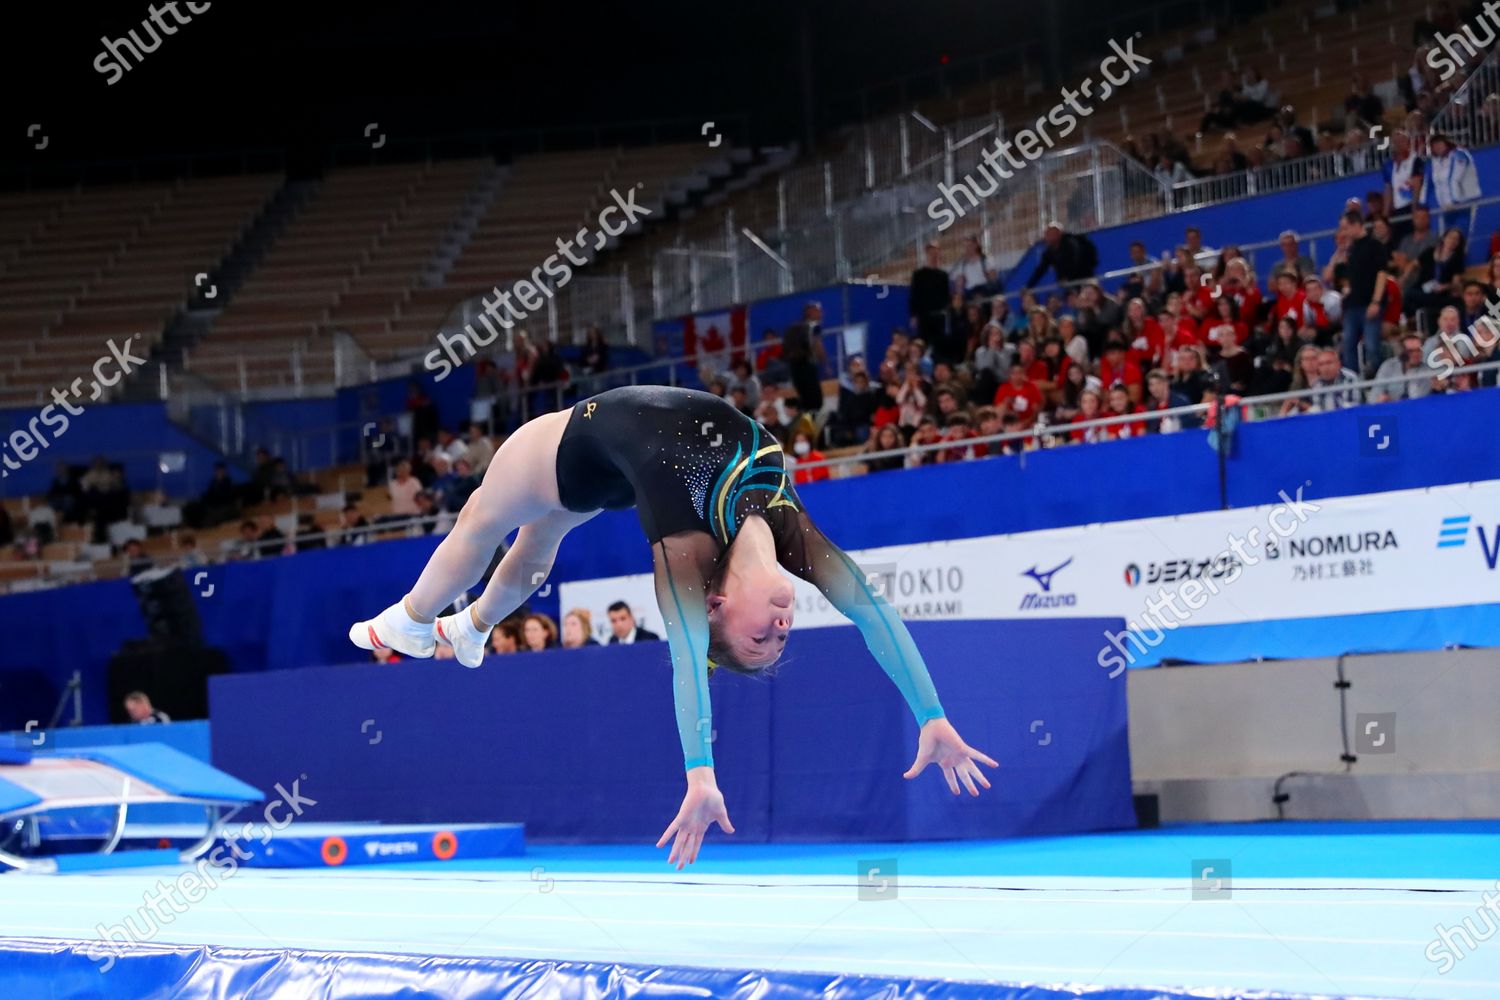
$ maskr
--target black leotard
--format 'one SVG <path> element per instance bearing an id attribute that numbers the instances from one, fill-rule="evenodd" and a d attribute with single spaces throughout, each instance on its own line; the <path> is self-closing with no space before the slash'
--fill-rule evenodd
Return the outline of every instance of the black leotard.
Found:
<path id="1" fill-rule="evenodd" d="M 727 547 L 749 515 L 764 517 L 778 536 L 796 529 L 793 516 L 803 509 L 787 473 L 780 443 L 768 430 L 715 395 L 695 390 L 652 386 L 635 386 L 613 389 L 577 403 L 559 446 L 557 468 L 560 501 L 571 511 L 635 508 L 649 542 L 683 531 L 704 531 Z"/>
<path id="2" fill-rule="evenodd" d="M 578 512 L 635 507 L 654 554 L 657 594 L 673 658 L 678 727 L 688 768 L 711 764 L 711 716 L 706 679 L 708 632 L 706 593 L 722 558 L 748 517 L 761 517 L 771 529 L 780 566 L 817 586 L 834 605 L 860 628 L 869 648 L 902 692 L 920 723 L 944 715 L 923 662 L 902 620 L 870 584 L 864 572 L 812 524 L 786 470 L 782 447 L 768 430 L 713 394 L 671 387 L 635 386 L 612 389 L 576 403 L 559 444 L 556 467 L 560 500 L 565 508 Z"/>

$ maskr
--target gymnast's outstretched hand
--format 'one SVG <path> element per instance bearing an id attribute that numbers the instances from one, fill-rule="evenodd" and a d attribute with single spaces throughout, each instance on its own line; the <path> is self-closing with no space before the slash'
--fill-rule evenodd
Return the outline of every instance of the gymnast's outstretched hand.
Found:
<path id="1" fill-rule="evenodd" d="M 983 753 L 967 745 L 946 718 L 936 718 L 925 723 L 921 730 L 917 755 L 911 767 L 903 776 L 908 779 L 914 778 L 930 764 L 936 763 L 940 766 L 953 794 L 960 795 L 959 779 L 973 796 L 978 796 L 977 783 L 987 789 L 992 787 L 975 762 L 981 762 L 992 768 L 998 768 L 997 762 Z"/>
<path id="2" fill-rule="evenodd" d="M 725 833 L 734 834 L 734 829 L 728 817 L 723 797 L 718 788 L 712 767 L 702 766 L 687 770 L 688 789 L 677 816 L 665 831 L 656 846 L 661 849 L 676 834 L 668 862 L 679 870 L 695 861 L 707 830 L 716 821 Z"/>

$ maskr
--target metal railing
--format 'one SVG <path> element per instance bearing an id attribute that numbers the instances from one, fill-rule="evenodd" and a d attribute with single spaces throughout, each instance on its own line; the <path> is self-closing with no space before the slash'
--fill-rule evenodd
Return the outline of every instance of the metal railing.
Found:
<path id="1" fill-rule="evenodd" d="M 821 467 L 832 470 L 861 465 L 869 461 L 967 449 L 980 445 L 1022 444 L 1027 451 L 1054 446 L 1053 439 L 1083 433 L 1087 442 L 1088 432 L 1128 424 L 1148 424 L 1169 418 L 1200 417 L 1211 412 L 1238 409 L 1243 420 L 1279 419 L 1292 413 L 1282 414 L 1280 405 L 1290 401 L 1311 401 L 1330 400 L 1331 404 L 1321 409 L 1339 409 L 1359 405 L 1381 405 L 1368 403 L 1364 396 L 1373 390 L 1393 385 L 1434 380 L 1438 376 L 1431 370 L 1414 374 L 1309 388 L 1259 396 L 1242 396 L 1232 405 L 1202 403 L 1075 422 L 1033 427 L 1027 430 L 908 446 L 883 451 L 861 452 L 813 461 L 799 461 L 788 455 L 787 464 L 799 471 Z M 1500 371 L 1500 360 L 1456 368 L 1454 375 L 1473 375 Z M 1345 405 L 1337 397 L 1359 394 L 1359 402 Z"/>
<path id="2" fill-rule="evenodd" d="M 992 112 L 939 126 L 914 113 L 875 118 L 843 132 L 843 146 L 832 154 L 791 167 L 778 178 L 754 215 L 742 203 L 729 230 L 752 229 L 777 255 L 775 262 L 746 239 L 716 235 L 691 241 L 684 235 L 669 253 L 692 264 L 653 263 L 655 315 L 672 316 L 859 277 L 907 256 L 920 261 L 920 247 L 939 231 L 925 211 L 941 189 L 976 170 L 983 148 L 1006 128 L 1002 114 Z M 961 232 L 978 234 L 991 260 L 1007 268 L 1031 247 L 1047 222 L 1055 219 L 1076 232 L 1147 219 L 1381 169 L 1388 158 L 1388 136 L 1328 152 L 1317 152 L 1228 174 L 1211 175 L 1169 184 L 1107 141 L 1047 153 L 967 213 Z M 1470 147 L 1500 141 L 1500 64 L 1493 52 L 1473 72 L 1434 121 Z M 737 283 L 720 273 L 737 269 Z"/>
<path id="3" fill-rule="evenodd" d="M 1238 172 L 1206 176 L 1176 183 L 1164 194 L 1163 213 L 1185 211 L 1330 180 L 1379 170 L 1390 157 L 1376 141 L 1368 140 L 1355 147 L 1348 147 L 1335 151 L 1318 153 L 1250 168 Z"/>
<path id="4" fill-rule="evenodd" d="M 220 450 L 245 464 L 254 448 L 262 447 L 287 461 L 292 469 L 299 470 L 354 461 L 369 462 L 382 460 L 383 449 L 373 444 L 383 435 L 397 439 L 409 455 L 414 451 L 410 415 L 369 412 L 362 419 L 296 429 L 259 423 L 244 402 L 220 398 L 210 404 L 180 407 L 191 416 L 193 431 L 218 445 Z M 753 362 L 760 351 L 771 344 L 763 338 L 713 352 L 703 351 L 609 369 L 599 374 L 577 373 L 563 380 L 518 384 L 509 373 L 492 392 L 481 385 L 471 403 L 470 418 L 492 434 L 505 432 L 541 414 L 558 411 L 583 398 L 613 388 L 630 385 L 701 386 L 709 379 L 726 375 L 734 356 L 742 353 Z M 844 370 L 848 355 L 868 352 L 850 349 L 851 337 L 863 344 L 864 324 L 824 327 L 821 337 L 826 360 L 819 374 L 827 379 Z"/>
<path id="5" fill-rule="evenodd" d="M 1489 53 L 1454 92 L 1448 104 L 1433 117 L 1430 131 L 1447 133 L 1461 145 L 1471 149 L 1500 142 L 1500 49 Z"/>
<path id="6" fill-rule="evenodd" d="M 294 533 L 283 540 L 278 551 L 265 551 L 277 542 L 232 540 L 222 543 L 217 552 L 197 548 L 175 549 L 158 557 L 147 555 L 150 567 L 137 565 L 136 571 L 174 566 L 186 569 L 273 558 L 313 549 L 375 544 L 381 541 L 445 534 L 456 521 L 456 513 L 441 512 L 429 515 L 389 516 L 363 526 Z M 0 594 L 51 589 L 102 579 L 131 575 L 132 559 L 122 554 L 104 560 L 82 561 L 31 559 L 3 563 L 8 567 L 35 567 L 36 573 L 31 576 L 9 576 L 0 583 Z M 175 534 L 199 534 L 200 530 L 184 525 L 170 530 Z"/>
<path id="7" fill-rule="evenodd" d="M 1102 285 L 1116 279 L 1149 272 L 1162 266 L 1158 259 L 1147 264 L 1114 269 L 1092 277 L 1038 286 L 1032 289 L 1014 288 L 1004 293 L 1006 299 L 1016 303 L 1026 291 L 1037 297 L 1094 284 Z M 1235 246 L 1248 261 L 1253 272 L 1260 278 L 1266 274 L 1256 263 L 1257 255 L 1268 250 L 1279 250 L 1279 239 L 1240 244 L 1224 243 L 1217 249 L 1206 248 L 1194 256 L 1201 266 L 1216 261 L 1226 246 Z M 1300 252 L 1305 253 L 1317 266 L 1324 260 L 1319 248 L 1336 246 L 1336 227 L 1312 232 L 1297 232 Z M 1466 237 L 1472 243 L 1481 209 L 1500 204 L 1500 195 L 1490 195 L 1445 211 L 1443 217 L 1450 220 L 1458 213 L 1468 212 Z M 1389 216 L 1390 221 L 1399 223 L 1411 220 L 1409 212 Z M 1435 218 L 1433 222 L 1434 235 L 1438 235 L 1442 224 Z M 1477 264 L 1483 261 L 1470 259 L 1469 265 Z"/>
<path id="8" fill-rule="evenodd" d="M 1367 398 L 1392 386 L 1437 379 L 1432 369 L 1416 373 L 1256 396 L 1239 397 L 1233 402 L 1200 403 L 1000 433 L 871 452 L 866 451 L 813 461 L 802 461 L 786 455 L 787 468 L 795 473 L 826 467 L 836 476 L 859 475 L 859 467 L 876 460 L 896 458 L 907 464 L 913 457 L 948 451 L 966 451 L 977 446 L 1019 445 L 1024 452 L 1057 447 L 1057 439 L 1081 436 L 1083 443 L 1106 443 L 1094 440 L 1094 433 L 1123 425 L 1160 425 L 1165 420 L 1199 419 L 1212 415 L 1217 425 L 1232 410 L 1243 421 L 1277 419 L 1303 412 L 1300 407 L 1286 408 L 1284 403 L 1308 401 L 1316 412 L 1367 405 Z M 229 542 L 217 555 L 194 550 L 192 557 L 178 556 L 165 562 L 189 565 L 204 565 L 289 554 L 318 541 L 325 547 L 379 542 L 380 536 L 398 533 L 405 537 L 444 533 L 457 517 L 449 511 L 432 514 L 392 517 L 359 527 L 290 534 L 281 552 L 263 551 L 270 544 L 257 541 Z M 7 581 L 6 590 L 53 587 L 98 578 L 98 563 L 85 568 L 73 563 L 65 576 L 48 577 L 46 561 L 37 561 L 37 578 Z M 1452 377 L 1500 373 L 1500 360 L 1457 367 Z M 123 565 L 124 559 L 115 557 L 102 565 Z M 1175 433 L 1179 430 L 1148 431 L 1148 433 Z M 348 541 L 349 536 L 358 536 L 360 541 Z"/>

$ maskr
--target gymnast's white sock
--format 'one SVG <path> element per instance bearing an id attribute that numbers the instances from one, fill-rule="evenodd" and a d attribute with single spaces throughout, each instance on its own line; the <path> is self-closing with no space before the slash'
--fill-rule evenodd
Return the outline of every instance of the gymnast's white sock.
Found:
<path id="1" fill-rule="evenodd" d="M 374 619 L 358 622 L 350 627 L 349 638 L 359 648 L 371 650 L 386 646 L 409 656 L 423 658 L 432 656 L 436 647 L 434 622 L 416 622 L 407 610 L 404 599 L 385 610 Z"/>
<path id="2" fill-rule="evenodd" d="M 474 623 L 470 607 L 465 607 L 453 615 L 439 618 L 435 627 L 439 638 L 449 644 L 454 650 L 456 659 L 467 667 L 476 667 L 480 665 L 486 652 L 485 646 L 491 629 L 480 629 Z"/>

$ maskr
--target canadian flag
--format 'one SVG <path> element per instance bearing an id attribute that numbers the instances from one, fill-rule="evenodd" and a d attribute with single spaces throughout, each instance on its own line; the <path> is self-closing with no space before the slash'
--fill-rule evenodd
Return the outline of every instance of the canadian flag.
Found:
<path id="1" fill-rule="evenodd" d="M 717 372 L 727 370 L 733 362 L 743 358 L 748 323 L 747 308 L 741 305 L 724 312 L 684 317 L 684 352 L 687 358 L 701 365 L 707 365 Z"/>

